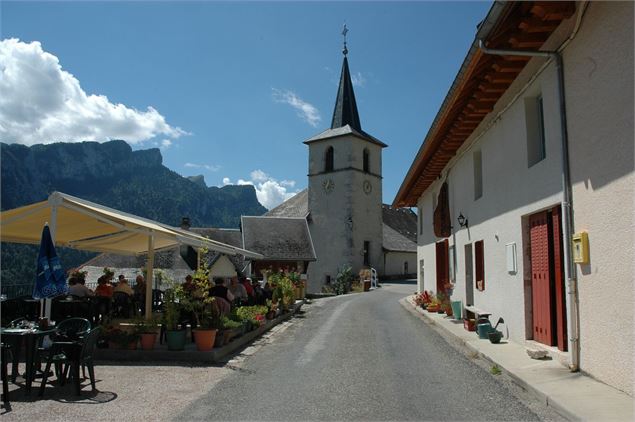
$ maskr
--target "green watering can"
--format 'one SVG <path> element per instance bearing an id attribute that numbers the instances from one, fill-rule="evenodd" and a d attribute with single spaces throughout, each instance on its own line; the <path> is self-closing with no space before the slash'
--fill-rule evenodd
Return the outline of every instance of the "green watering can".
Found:
<path id="1" fill-rule="evenodd" d="M 481 317 L 477 322 L 477 334 L 480 339 L 489 339 L 489 332 L 496 332 L 496 329 L 500 323 L 505 323 L 502 317 L 498 319 L 496 326 L 492 327 L 488 317 Z"/>

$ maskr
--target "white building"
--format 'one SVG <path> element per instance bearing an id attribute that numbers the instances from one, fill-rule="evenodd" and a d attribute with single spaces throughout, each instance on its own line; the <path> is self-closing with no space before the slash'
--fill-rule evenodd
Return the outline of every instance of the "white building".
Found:
<path id="1" fill-rule="evenodd" d="M 395 199 L 394 205 L 419 207 L 418 289 L 438 291 L 448 280 L 455 283 L 453 299 L 492 313 L 493 320 L 504 317 L 512 341 L 546 348 L 565 363 L 627 393 L 633 395 L 634 214 L 633 63 L 633 3 L 496 2 L 484 20 L 460 70 Z M 543 57 L 516 55 L 507 50 L 558 51 L 562 63 L 564 84 L 560 85 L 556 55 Z M 439 195 L 444 184 L 447 188 L 447 201 Z M 479 48 L 479 38 L 489 50 Z M 559 101 L 562 86 L 565 102 Z M 436 235 L 433 226 L 436 209 Z"/>

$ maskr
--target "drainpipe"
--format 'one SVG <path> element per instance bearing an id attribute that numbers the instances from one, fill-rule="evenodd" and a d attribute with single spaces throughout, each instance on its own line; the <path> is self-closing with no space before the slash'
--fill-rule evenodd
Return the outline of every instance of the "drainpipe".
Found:
<path id="1" fill-rule="evenodd" d="M 564 85 L 564 76 L 562 56 L 559 51 L 536 51 L 492 49 L 485 47 L 483 40 L 479 38 L 478 43 L 480 49 L 483 53 L 493 55 L 540 57 L 555 59 L 557 74 L 557 85 L 559 101 L 561 135 L 563 207 L 562 211 L 563 223 L 563 248 L 565 277 L 567 281 L 569 301 L 569 313 L 568 317 L 571 327 L 570 340 L 571 356 L 570 371 L 579 371 L 579 332 L 578 297 L 576 269 L 572 259 L 572 251 L 571 234 L 573 230 L 573 224 L 571 200 L 571 186 L 569 164 L 568 139 Z"/>

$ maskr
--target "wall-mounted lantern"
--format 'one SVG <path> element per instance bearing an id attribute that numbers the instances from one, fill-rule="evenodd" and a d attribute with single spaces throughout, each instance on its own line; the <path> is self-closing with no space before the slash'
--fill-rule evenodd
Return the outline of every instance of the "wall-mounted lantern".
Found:
<path id="1" fill-rule="evenodd" d="M 468 227 L 468 219 L 465 217 L 464 217 L 462 213 L 460 213 L 457 219 L 459 223 L 460 227 Z"/>

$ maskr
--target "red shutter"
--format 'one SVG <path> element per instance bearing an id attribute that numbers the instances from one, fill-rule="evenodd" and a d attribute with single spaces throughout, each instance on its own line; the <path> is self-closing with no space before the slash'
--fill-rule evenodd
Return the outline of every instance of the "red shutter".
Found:
<path id="1" fill-rule="evenodd" d="M 484 246 L 483 239 L 474 243 L 475 257 L 475 276 L 476 286 L 478 290 L 482 291 L 485 289 L 484 270 Z"/>
<path id="2" fill-rule="evenodd" d="M 445 291 L 445 286 L 449 281 L 449 243 L 447 239 L 436 243 L 436 257 L 437 293 Z"/>
<path id="3" fill-rule="evenodd" d="M 530 233 L 532 285 L 533 334 L 534 340 L 549 345 L 553 345 L 552 320 L 551 297 L 551 279 L 552 275 L 550 265 L 549 234 L 549 226 L 548 222 L 549 216 L 547 212 L 540 212 L 529 217 Z"/>

